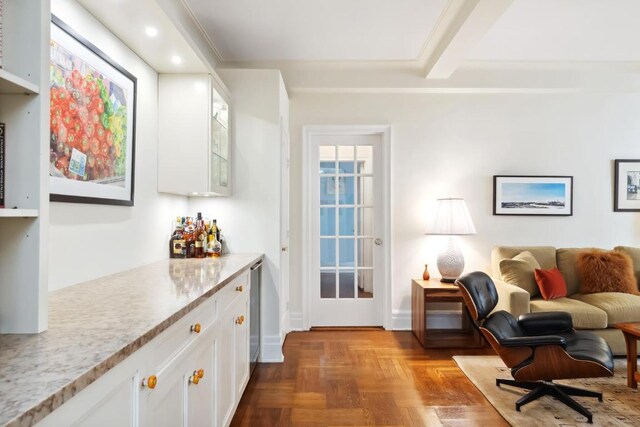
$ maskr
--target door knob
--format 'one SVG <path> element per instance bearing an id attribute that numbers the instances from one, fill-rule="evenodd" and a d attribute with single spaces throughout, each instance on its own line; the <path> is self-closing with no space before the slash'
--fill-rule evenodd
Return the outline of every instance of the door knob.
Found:
<path id="1" fill-rule="evenodd" d="M 382 239 L 378 238 L 377 237 L 374 241 L 375 244 L 379 246 L 380 244 L 381 246 L 383 242 Z"/>
<path id="2" fill-rule="evenodd" d="M 288 249 L 288 247 L 286 246 L 282 246 L 281 249 L 282 252 L 286 252 Z"/>

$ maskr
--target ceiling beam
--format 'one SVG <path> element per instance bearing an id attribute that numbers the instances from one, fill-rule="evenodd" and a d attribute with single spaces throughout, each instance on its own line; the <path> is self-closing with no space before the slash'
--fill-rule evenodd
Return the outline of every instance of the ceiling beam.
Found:
<path id="1" fill-rule="evenodd" d="M 512 4 L 513 0 L 451 0 L 430 37 L 421 55 L 426 58 L 424 73 L 426 79 L 448 79 L 463 62 L 472 48 L 476 45 L 508 7 Z"/>

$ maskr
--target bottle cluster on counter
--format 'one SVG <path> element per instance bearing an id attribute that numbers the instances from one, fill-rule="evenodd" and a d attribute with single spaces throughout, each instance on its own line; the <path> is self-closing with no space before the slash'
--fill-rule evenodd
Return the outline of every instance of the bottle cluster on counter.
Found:
<path id="1" fill-rule="evenodd" d="M 218 228 L 216 219 L 210 221 L 203 218 L 199 211 L 195 220 L 191 217 L 177 217 L 172 235 L 170 241 L 170 258 L 194 258 L 219 257 L 222 253 L 222 241 L 221 230 Z"/>

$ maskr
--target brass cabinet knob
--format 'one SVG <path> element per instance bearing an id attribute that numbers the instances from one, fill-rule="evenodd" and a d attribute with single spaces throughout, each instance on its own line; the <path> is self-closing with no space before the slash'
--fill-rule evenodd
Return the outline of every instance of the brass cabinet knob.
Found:
<path id="1" fill-rule="evenodd" d="M 239 292 L 243 292 L 243 287 L 244 286 L 240 285 L 236 287 L 236 291 Z"/>
<path id="2" fill-rule="evenodd" d="M 243 315 L 237 317 L 235 323 L 239 325 L 242 325 L 245 319 Z"/>
<path id="3" fill-rule="evenodd" d="M 189 382 L 195 385 L 199 384 L 200 379 L 204 377 L 204 371 L 203 369 L 199 369 L 199 370 L 193 372 L 193 373 L 189 378 Z"/>
<path id="4" fill-rule="evenodd" d="M 191 332 L 200 333 L 201 331 L 201 325 L 200 323 L 196 323 L 190 327 Z"/>
<path id="5" fill-rule="evenodd" d="M 147 387 L 151 389 L 153 389 L 156 387 L 157 383 L 157 377 L 154 375 L 150 375 L 149 377 L 142 380 L 142 385 L 143 387 Z"/>

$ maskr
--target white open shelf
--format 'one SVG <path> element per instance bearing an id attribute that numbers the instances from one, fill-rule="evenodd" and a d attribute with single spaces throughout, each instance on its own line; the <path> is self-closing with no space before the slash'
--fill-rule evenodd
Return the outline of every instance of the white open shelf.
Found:
<path id="1" fill-rule="evenodd" d="M 0 69 L 0 94 L 39 94 L 39 86 L 13 74 L 3 69 Z"/>
<path id="2" fill-rule="evenodd" d="M 20 209 L 0 208 L 0 218 L 16 218 L 21 217 L 25 218 L 30 217 L 38 217 L 39 213 L 38 209 Z"/>

